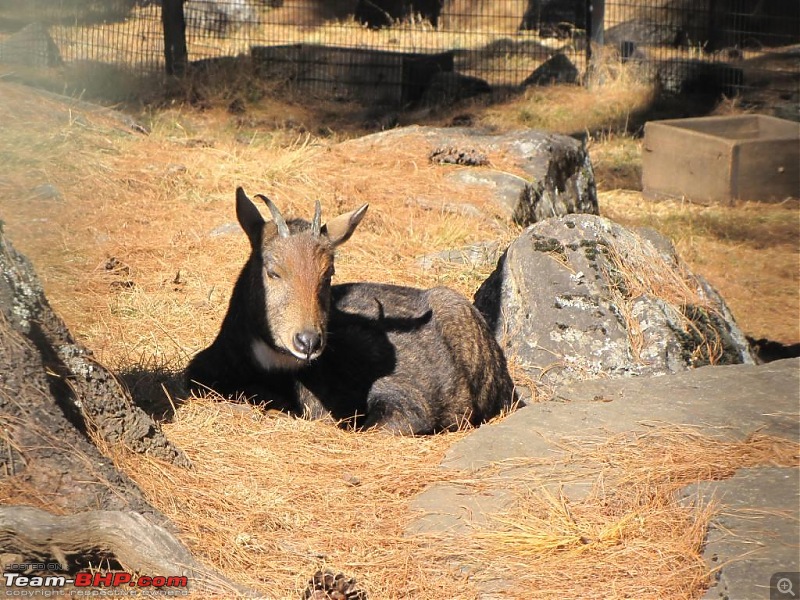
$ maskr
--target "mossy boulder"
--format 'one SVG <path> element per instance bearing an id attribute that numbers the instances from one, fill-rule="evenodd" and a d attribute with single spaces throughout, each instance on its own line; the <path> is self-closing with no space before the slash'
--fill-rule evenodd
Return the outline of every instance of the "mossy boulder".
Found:
<path id="1" fill-rule="evenodd" d="M 670 242 L 653 230 L 633 231 L 596 215 L 571 215 L 545 220 L 528 228 L 506 251 L 496 269 L 476 293 L 475 302 L 512 361 L 535 382 L 551 385 L 580 379 L 672 373 L 709 364 L 753 363 L 748 343 L 719 294 L 706 281 L 691 272 L 679 258 Z"/>

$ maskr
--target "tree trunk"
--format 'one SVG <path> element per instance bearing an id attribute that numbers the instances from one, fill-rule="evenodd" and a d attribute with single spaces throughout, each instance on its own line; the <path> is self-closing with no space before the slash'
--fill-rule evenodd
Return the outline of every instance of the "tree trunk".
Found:
<path id="1" fill-rule="evenodd" d="M 180 76 L 184 74 L 188 63 L 188 54 L 186 40 L 186 26 L 183 8 L 183 0 L 162 0 L 162 25 L 163 29 L 166 72 L 170 75 Z"/>
<path id="2" fill-rule="evenodd" d="M 252 594 L 245 588 L 238 586 L 198 563 L 181 543 L 167 530 L 150 522 L 139 513 L 122 511 L 91 511 L 68 516 L 55 516 L 36 507 L 0 507 L 0 546 L 7 554 L 16 556 L 15 561 L 44 563 L 54 558 L 63 565 L 70 564 L 72 555 L 90 553 L 101 556 L 110 554 L 128 570 L 152 576 L 187 577 L 187 588 L 200 589 L 209 594 Z"/>
<path id="3" fill-rule="evenodd" d="M 52 310 L 30 263 L 11 246 L 0 228 L 0 502 L 6 506 L 0 508 L 0 550 L 17 554 L 20 560 L 38 562 L 47 554 L 57 563 L 66 556 L 100 551 L 111 554 L 125 567 L 149 575 L 174 575 L 178 564 L 185 564 L 184 572 L 198 578 L 188 584 L 214 590 L 225 579 L 200 566 L 168 529 L 174 529 L 165 516 L 148 503 L 135 483 L 112 465 L 91 441 L 93 437 L 191 469 L 187 456 L 167 440 L 156 423 L 136 405 L 114 375 L 93 359 L 90 351 L 74 340 L 61 319 Z M 28 507 L 15 507 L 10 504 L 35 504 L 69 517 L 60 517 Z"/>

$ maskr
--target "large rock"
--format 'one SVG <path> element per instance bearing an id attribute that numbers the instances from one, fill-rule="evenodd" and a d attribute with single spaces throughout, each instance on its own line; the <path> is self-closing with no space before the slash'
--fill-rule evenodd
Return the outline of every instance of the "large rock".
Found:
<path id="1" fill-rule="evenodd" d="M 564 53 L 557 53 L 537 67 L 521 84 L 524 87 L 536 85 L 541 86 L 556 84 L 572 84 L 577 82 L 579 77 L 579 72 L 577 68 Z"/>
<path id="2" fill-rule="evenodd" d="M 477 77 L 469 76 L 450 71 L 442 71 L 432 75 L 423 92 L 419 104 L 426 107 L 446 106 L 456 102 L 483 94 L 491 93 L 491 87 L 486 81 Z"/>
<path id="3" fill-rule="evenodd" d="M 0 63 L 31 67 L 52 67 L 59 66 L 62 62 L 59 50 L 49 34 L 47 27 L 38 22 L 34 22 L 0 41 Z"/>
<path id="4" fill-rule="evenodd" d="M 632 42 L 637 45 L 651 45 L 656 46 L 675 45 L 680 41 L 679 37 L 682 30 L 676 32 L 675 27 L 667 23 L 660 23 L 653 20 L 634 19 L 616 24 L 604 31 L 604 43 L 615 46 L 619 46 L 625 42 Z"/>
<path id="5" fill-rule="evenodd" d="M 657 63 L 654 76 L 662 92 L 668 94 L 680 94 L 703 95 L 716 97 L 723 94 L 730 97 L 736 95 L 744 83 L 744 74 L 741 68 L 722 62 L 709 62 L 701 60 L 676 58 Z"/>
<path id="6" fill-rule="evenodd" d="M 601 497 L 612 505 L 622 489 L 626 495 L 632 483 L 624 462 L 610 464 L 607 453 L 595 451 L 621 441 L 659 439 L 658 431 L 666 432 L 672 443 L 708 438 L 721 444 L 740 443 L 765 435 L 776 448 L 790 449 L 800 435 L 800 360 L 792 359 L 761 365 L 705 367 L 667 377 L 648 377 L 577 382 L 557 388 L 555 402 L 533 403 L 471 433 L 450 447 L 440 467 L 450 474 L 468 472 L 468 476 L 432 484 L 410 502 L 414 517 L 407 526 L 407 533 L 433 535 L 457 547 L 469 548 L 470 536 L 488 526 L 494 526 L 523 502 L 530 507 L 529 495 L 549 495 L 571 509 L 587 499 L 590 506 Z M 798 581 L 798 473 L 797 466 L 738 468 L 730 479 L 708 482 L 704 477 L 720 477 L 713 470 L 676 494 L 687 507 L 686 529 L 696 527 L 688 507 L 698 506 L 698 522 L 704 520 L 709 504 L 716 506 L 702 554 L 717 580 L 703 598 L 767 598 L 783 576 Z M 486 564 L 467 551 L 453 556 L 453 562 L 475 582 L 481 599 L 511 597 L 520 585 L 506 569 Z M 667 461 L 654 465 L 646 481 L 632 482 L 650 488 L 674 467 Z M 602 597 L 601 584 L 590 591 L 577 585 L 562 597 L 579 598 Z M 741 461 L 748 466 L 753 457 L 749 455 Z M 536 531 L 536 522 L 523 522 Z M 496 595 L 497 586 L 508 593 Z"/>
<path id="7" fill-rule="evenodd" d="M 533 481 L 574 503 L 586 498 L 593 488 L 610 485 L 606 464 L 576 464 L 572 451 L 564 446 L 564 440 L 594 444 L 626 434 L 636 438 L 650 432 L 654 423 L 693 424 L 693 432 L 726 443 L 743 442 L 757 433 L 778 440 L 796 441 L 800 433 L 800 359 L 788 359 L 764 365 L 708 366 L 668 377 L 655 376 L 624 379 L 575 382 L 557 388 L 553 402 L 532 403 L 514 412 L 503 420 L 485 425 L 451 446 L 441 465 L 444 469 L 470 472 L 471 477 L 459 482 L 447 481 L 432 485 L 413 499 L 412 508 L 423 512 L 407 529 L 412 532 L 464 534 L 475 524 L 490 522 L 493 515 L 509 510 L 521 486 L 528 487 Z M 770 493 L 760 495 L 776 513 L 797 505 L 797 485 L 793 489 L 765 487 Z M 738 475 L 727 482 L 707 482 L 681 492 L 680 497 L 697 498 L 698 487 L 704 491 L 704 505 L 712 498 L 728 501 L 734 498 L 714 494 L 715 488 L 726 492 L 739 480 Z M 736 539 L 734 535 L 726 549 L 716 551 L 722 565 L 737 556 L 743 556 L 753 538 Z M 719 531 L 709 536 L 709 541 L 718 541 L 726 527 L 733 524 L 729 517 L 720 522 L 721 515 L 716 519 Z M 766 544 L 757 560 L 767 563 L 762 554 L 785 555 L 785 548 Z M 765 517 L 749 523 L 757 527 L 767 524 Z M 785 563 L 774 569 L 798 570 Z M 473 482 L 478 478 L 485 484 L 477 490 Z M 708 549 L 704 553 L 711 562 L 713 554 Z M 750 598 L 746 593 L 730 597 Z"/>
<path id="8" fill-rule="evenodd" d="M 636 233 L 599 216 L 575 215 L 550 219 L 530 227 L 507 249 L 496 269 L 476 293 L 475 303 L 504 347 L 508 357 L 535 381 L 546 385 L 591 378 L 673 373 L 708 364 L 754 363 L 747 341 L 721 298 L 709 284 L 691 273 L 679 260 L 670 242 L 651 229 Z"/>
<path id="9" fill-rule="evenodd" d="M 396 148 L 414 148 L 421 137 L 426 142 L 430 152 L 440 148 L 452 148 L 467 155 L 479 152 L 488 155 L 502 156 L 508 164 L 454 169 L 448 176 L 454 184 L 453 190 L 456 201 L 460 195 L 459 188 L 463 186 L 478 187 L 491 194 L 501 212 L 517 224 L 528 225 L 549 217 L 577 213 L 598 214 L 596 189 L 593 171 L 588 153 L 580 141 L 567 136 L 532 130 L 499 134 L 459 127 L 443 128 L 412 126 L 375 134 L 351 141 L 346 144 L 367 145 L 377 151 Z"/>
<path id="10" fill-rule="evenodd" d="M 185 18 L 188 26 L 221 36 L 226 34 L 231 29 L 249 23 L 256 22 L 257 14 L 253 5 L 249 0 L 187 0 L 184 5 Z"/>

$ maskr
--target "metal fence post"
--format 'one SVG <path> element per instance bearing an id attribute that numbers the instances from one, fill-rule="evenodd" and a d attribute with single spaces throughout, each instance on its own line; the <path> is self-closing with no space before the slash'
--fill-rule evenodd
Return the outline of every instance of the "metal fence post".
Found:
<path id="1" fill-rule="evenodd" d="M 586 0 L 586 71 L 587 75 L 586 80 L 588 85 L 595 83 L 593 74 L 596 59 L 595 50 L 601 51 L 604 41 L 605 0 Z"/>
<path id="2" fill-rule="evenodd" d="M 162 20 L 164 39 L 164 51 L 166 71 L 169 75 L 181 76 L 185 71 L 188 63 L 188 55 L 186 41 L 186 26 L 183 8 L 183 0 L 162 0 Z"/>

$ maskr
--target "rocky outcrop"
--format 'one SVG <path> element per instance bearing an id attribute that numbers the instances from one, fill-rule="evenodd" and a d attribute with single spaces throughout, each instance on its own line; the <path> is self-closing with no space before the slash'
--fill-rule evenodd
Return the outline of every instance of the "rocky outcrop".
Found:
<path id="1" fill-rule="evenodd" d="M 605 43 L 614 46 L 621 46 L 625 41 L 644 46 L 650 45 L 657 46 L 669 45 L 674 46 L 680 41 L 680 30 L 676 32 L 675 27 L 667 23 L 661 23 L 650 20 L 633 19 L 619 23 L 605 30 L 604 35 Z"/>
<path id="2" fill-rule="evenodd" d="M 419 105 L 425 107 L 447 106 L 459 101 L 474 97 L 483 94 L 491 93 L 491 87 L 486 81 L 477 77 L 469 76 L 454 72 L 442 71 L 432 75 L 422 94 Z"/>
<path id="3" fill-rule="evenodd" d="M 670 376 L 576 382 L 557 388 L 555 402 L 537 402 L 521 408 L 500 421 L 479 428 L 450 447 L 441 465 L 444 472 L 470 473 L 460 481 L 445 480 L 431 485 L 412 500 L 413 518 L 406 531 L 442 536 L 463 547 L 472 533 L 510 511 L 532 492 L 548 494 L 571 508 L 588 499 L 593 504 L 601 494 L 605 503 L 625 495 L 632 485 L 642 485 L 651 490 L 654 482 L 675 464 L 668 454 L 664 463 L 653 462 L 646 482 L 613 474 L 626 471 L 624 464 L 611 464 L 599 448 L 627 439 L 655 445 L 659 425 L 666 426 L 674 443 L 692 443 L 692 438 L 711 438 L 716 443 L 742 443 L 755 438 L 770 440 L 770 447 L 788 449 L 785 461 L 772 454 L 755 467 L 725 473 L 726 468 L 700 475 L 696 483 L 675 493 L 688 512 L 694 506 L 700 520 L 712 501 L 716 507 L 702 552 L 714 580 L 703 598 L 758 598 L 781 577 L 798 578 L 798 531 L 796 524 L 799 474 L 791 451 L 800 433 L 797 403 L 800 386 L 800 361 L 793 359 L 762 365 L 705 367 Z M 462 569 L 475 575 L 485 599 L 499 586 L 517 590 L 520 582 L 466 554 L 458 558 Z M 603 596 L 577 587 L 561 597 Z M 580 447 L 593 450 L 581 456 Z M 750 467 L 751 455 L 741 465 Z M 667 424 L 679 424 L 677 431 Z"/>
<path id="4" fill-rule="evenodd" d="M 651 229 L 634 232 L 599 216 L 575 215 L 547 220 L 530 227 L 507 249 L 495 271 L 476 293 L 475 301 L 505 349 L 507 356 L 536 382 L 546 385 L 591 378 L 673 373 L 708 364 L 753 363 L 748 344 L 721 297 L 707 282 L 692 274 L 678 258 L 670 242 Z"/>
<path id="5" fill-rule="evenodd" d="M 476 187 L 489 193 L 501 212 L 509 219 L 520 225 L 528 225 L 549 217 L 578 213 L 598 214 L 596 189 L 593 170 L 588 153 L 580 141 L 567 136 L 532 130 L 499 134 L 459 127 L 443 128 L 411 126 L 371 135 L 345 144 L 368 145 L 377 149 L 400 147 L 412 147 L 421 138 L 427 142 L 429 154 L 438 148 L 447 148 L 451 153 L 497 155 L 502 155 L 509 164 L 503 170 L 493 165 L 454 169 L 448 165 L 443 167 L 453 169 L 447 176 L 453 183 L 454 200 L 458 200 L 460 188 L 467 186 Z"/>
<path id="6" fill-rule="evenodd" d="M 654 75 L 661 91 L 666 94 L 683 94 L 704 95 L 716 97 L 722 94 L 734 97 L 744 83 L 744 75 L 742 69 L 723 62 L 709 62 L 692 59 L 670 59 L 657 64 Z"/>

